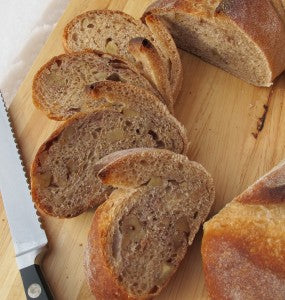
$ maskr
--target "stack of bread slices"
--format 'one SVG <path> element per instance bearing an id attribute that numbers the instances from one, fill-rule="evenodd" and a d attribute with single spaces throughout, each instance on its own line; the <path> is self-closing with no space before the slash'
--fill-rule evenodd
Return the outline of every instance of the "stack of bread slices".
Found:
<path id="1" fill-rule="evenodd" d="M 173 115 L 173 107 L 182 85 L 182 67 L 178 51 L 170 34 L 159 18 L 150 14 L 145 19 L 145 24 L 119 11 L 99 10 L 84 13 L 74 19 L 66 26 L 63 37 L 66 53 L 53 58 L 42 67 L 34 77 L 33 88 L 33 104 L 53 120 L 64 121 L 38 150 L 31 169 L 31 183 L 33 200 L 40 211 L 55 217 L 66 218 L 74 217 L 91 208 L 97 208 L 88 240 L 85 264 L 88 282 L 97 299 L 145 299 L 157 295 L 174 274 L 199 228 L 206 218 L 214 200 L 214 188 L 212 178 L 200 164 L 191 161 L 186 157 L 188 142 L 185 129 Z"/>

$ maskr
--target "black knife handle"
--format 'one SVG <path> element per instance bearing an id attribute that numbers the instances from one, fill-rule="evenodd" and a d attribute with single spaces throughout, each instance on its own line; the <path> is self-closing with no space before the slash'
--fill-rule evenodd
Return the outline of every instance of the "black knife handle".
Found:
<path id="1" fill-rule="evenodd" d="M 50 290 L 45 280 L 40 268 L 38 264 L 34 264 L 20 270 L 20 272 L 22 279 L 25 291 L 26 297 L 29 300 L 35 299 L 40 300 L 52 300 L 54 299 Z"/>

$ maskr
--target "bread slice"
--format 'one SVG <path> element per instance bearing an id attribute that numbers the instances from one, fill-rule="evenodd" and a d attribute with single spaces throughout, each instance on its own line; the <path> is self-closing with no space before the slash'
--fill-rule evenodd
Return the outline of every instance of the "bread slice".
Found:
<path id="1" fill-rule="evenodd" d="M 168 95 L 172 95 L 171 87 L 169 81 L 165 72 L 165 68 L 160 59 L 159 54 L 155 47 L 147 39 L 138 37 L 133 39 L 129 42 L 129 50 L 138 62 L 144 62 L 142 65 L 143 71 L 145 75 L 154 86 L 160 91 L 162 95 L 165 100 L 164 101 L 170 110 L 173 111 L 173 97 Z"/>
<path id="2" fill-rule="evenodd" d="M 78 16 L 68 23 L 64 31 L 63 40 L 64 48 L 69 52 L 79 51 L 85 49 L 92 49 L 118 55 L 131 62 L 141 66 L 143 70 L 154 82 L 161 81 L 160 87 L 168 84 L 171 89 L 172 93 L 168 95 L 168 90 L 160 89 L 161 94 L 170 102 L 176 99 L 181 88 L 182 80 L 182 67 L 179 54 L 175 44 L 170 34 L 161 21 L 156 16 L 146 21 L 147 26 L 140 21 L 120 11 L 104 10 L 95 10 L 86 12 Z M 148 40 L 148 44 L 153 44 L 156 51 L 149 51 L 139 58 L 133 56 L 128 47 L 131 40 L 139 37 Z M 148 74 L 148 60 L 153 61 L 155 58 L 157 65 L 164 69 L 162 74 L 158 73 L 154 70 Z"/>
<path id="3" fill-rule="evenodd" d="M 284 23 L 276 11 L 278 1 L 261 0 L 216 0 L 212 1 L 204 0 L 195 0 L 191 1 L 183 0 L 159 0 L 147 9 L 146 14 L 149 13 L 162 17 L 164 21 L 171 33 L 178 47 L 195 54 L 207 61 L 254 85 L 261 86 L 270 86 L 272 82 L 285 68 L 285 28 Z M 279 6 L 279 13 L 282 12 Z M 271 4 L 275 3 L 275 7 Z"/>
<path id="4" fill-rule="evenodd" d="M 85 90 L 86 86 L 99 81 L 108 80 L 113 81 L 126 82 L 145 89 L 151 92 L 163 101 L 162 97 L 159 93 L 150 83 L 147 79 L 140 74 L 132 65 L 127 62 L 122 60 L 115 56 L 96 51 L 87 50 L 81 52 L 69 54 L 65 54 L 54 57 L 41 68 L 34 77 L 33 86 L 33 99 L 34 105 L 45 113 L 50 118 L 57 120 L 65 120 L 77 113 L 82 111 L 82 107 L 86 100 L 86 94 Z"/>
<path id="5" fill-rule="evenodd" d="M 285 161 L 282 163 L 251 186 L 243 193 L 237 197 L 208 222 L 204 224 L 204 234 L 202 244 L 202 255 L 206 282 L 211 299 L 232 299 L 281 300 L 285 299 Z"/>
<path id="6" fill-rule="evenodd" d="M 50 215 L 60 217 L 74 217 L 92 207 L 96 207 L 106 199 L 112 189 L 108 187 L 103 187 L 96 175 L 98 168 L 96 167 L 97 161 L 106 155 L 115 151 L 136 147 L 150 147 L 165 148 L 178 153 L 186 153 L 188 144 L 185 130 L 175 118 L 171 115 L 163 104 L 153 96 L 145 91 L 145 95 L 137 88 L 133 86 L 125 89 L 122 83 L 103 82 L 96 85 L 91 93 L 96 98 L 101 99 L 103 106 L 93 105 L 98 109 L 91 111 L 91 104 L 87 113 L 81 113 L 77 114 L 60 126 L 39 149 L 32 164 L 31 173 L 31 183 L 33 200 L 39 209 Z M 123 88 L 124 94 L 118 91 Z M 108 98 L 103 95 L 108 94 Z"/>
<path id="7" fill-rule="evenodd" d="M 171 84 L 174 101 L 177 99 L 182 87 L 183 79 L 183 70 L 181 61 L 180 56 L 175 43 L 169 31 L 162 21 L 159 17 L 152 15 L 148 15 L 144 20 L 149 29 L 154 37 L 156 43 L 161 50 L 164 55 L 166 59 L 166 67 L 168 71 L 168 78 Z"/>
<path id="8" fill-rule="evenodd" d="M 200 226 L 208 214 L 214 199 L 214 187 L 212 178 L 200 164 L 188 160 L 186 156 L 176 154 L 170 151 L 159 149 L 132 149 L 115 153 L 99 162 L 104 167 L 99 171 L 98 176 L 105 184 L 120 188 L 112 193 L 109 199 L 96 210 L 88 239 L 85 266 L 89 285 L 97 299 L 148 299 L 159 294 L 161 290 L 168 282 L 177 269 Z"/>

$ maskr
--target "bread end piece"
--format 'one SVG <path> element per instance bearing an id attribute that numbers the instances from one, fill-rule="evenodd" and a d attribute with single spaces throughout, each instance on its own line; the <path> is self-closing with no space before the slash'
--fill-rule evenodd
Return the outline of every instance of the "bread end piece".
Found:
<path id="1" fill-rule="evenodd" d="M 173 0 L 173 1 L 162 0 L 154 3 L 147 11 L 146 15 L 150 13 L 162 17 L 167 25 L 178 47 L 190 52 L 236 76 L 256 86 L 271 86 L 273 81 L 285 68 L 285 55 L 283 50 L 285 46 L 285 28 L 284 23 L 269 0 L 264 1 L 256 0 L 232 0 L 214 1 L 210 3 L 206 0 L 200 1 L 197 0 L 193 1 Z"/>
<path id="2" fill-rule="evenodd" d="M 141 64 L 144 73 L 148 77 L 149 81 L 153 83 L 153 85 L 157 87 L 160 92 L 165 100 L 165 103 L 169 109 L 172 114 L 173 112 L 173 106 L 174 102 L 170 82 L 167 76 L 168 72 L 165 67 L 164 63 L 161 58 L 158 52 L 154 46 L 149 40 L 145 38 L 138 37 L 133 39 L 129 41 L 129 50 L 135 58 L 138 64 Z"/>
<path id="3" fill-rule="evenodd" d="M 284 233 L 285 225 L 285 199 L 284 195 L 285 177 L 285 166 L 284 161 L 260 179 L 230 203 L 209 221 L 204 224 L 204 234 L 202 242 L 202 251 L 203 265 L 207 288 L 212 299 L 276 299 L 280 300 L 285 298 L 285 237 Z"/>

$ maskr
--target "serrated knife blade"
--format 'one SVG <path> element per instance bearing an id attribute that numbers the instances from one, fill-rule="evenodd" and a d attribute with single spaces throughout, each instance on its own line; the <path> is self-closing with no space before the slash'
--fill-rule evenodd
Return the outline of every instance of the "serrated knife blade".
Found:
<path id="1" fill-rule="evenodd" d="M 0 189 L 15 250 L 17 264 L 20 271 L 24 286 L 27 299 L 53 299 L 51 294 L 41 272 L 39 267 L 35 262 L 36 257 L 42 252 L 48 242 L 45 232 L 41 227 L 37 213 L 32 200 L 29 187 L 14 135 L 7 109 L 1 93 L 0 94 L 0 185 Z"/>

